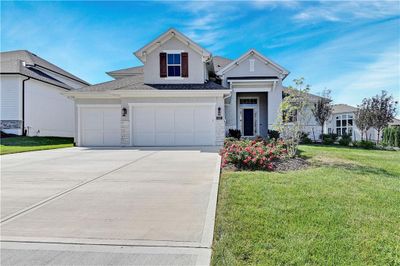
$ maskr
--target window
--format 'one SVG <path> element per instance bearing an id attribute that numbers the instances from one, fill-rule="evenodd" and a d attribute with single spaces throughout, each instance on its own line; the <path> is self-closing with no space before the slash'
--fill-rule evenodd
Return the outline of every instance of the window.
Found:
<path id="1" fill-rule="evenodd" d="M 257 98 L 241 98 L 240 100 L 240 104 L 257 104 Z"/>
<path id="2" fill-rule="evenodd" d="M 349 114 L 344 114 L 336 116 L 336 134 L 340 136 L 346 134 L 350 134 L 350 136 L 353 132 L 353 115 Z"/>
<path id="3" fill-rule="evenodd" d="M 289 113 L 287 111 L 283 111 L 283 121 L 285 122 L 292 123 L 297 121 L 297 110 L 295 110 Z"/>
<path id="4" fill-rule="evenodd" d="M 167 54 L 167 63 L 168 77 L 180 77 L 181 75 L 181 54 Z"/>

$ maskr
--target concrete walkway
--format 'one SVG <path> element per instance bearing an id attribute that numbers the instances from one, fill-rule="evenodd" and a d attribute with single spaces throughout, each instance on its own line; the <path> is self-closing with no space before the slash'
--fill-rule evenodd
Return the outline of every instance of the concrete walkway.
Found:
<path id="1" fill-rule="evenodd" d="M 158 148 L 138 149 L 95 149 L 75 148 L 25 153 L 2 156 L 1 197 L 1 231 L 2 247 L 1 265 L 35 264 L 46 265 L 96 264 L 111 265 L 208 265 L 210 260 L 219 174 L 220 159 L 215 147 L 210 148 L 162 149 Z"/>

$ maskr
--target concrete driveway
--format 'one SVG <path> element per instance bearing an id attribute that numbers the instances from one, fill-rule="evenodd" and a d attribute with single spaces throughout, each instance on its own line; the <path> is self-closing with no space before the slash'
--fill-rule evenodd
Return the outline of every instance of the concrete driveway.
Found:
<path id="1" fill-rule="evenodd" d="M 75 148 L 25 153 L 1 156 L 1 210 L 2 265 L 31 264 L 74 264 L 96 264 L 179 265 L 209 265 L 211 250 L 219 172 L 220 159 L 216 148 L 159 149 L 155 148 L 141 149 L 100 149 Z"/>

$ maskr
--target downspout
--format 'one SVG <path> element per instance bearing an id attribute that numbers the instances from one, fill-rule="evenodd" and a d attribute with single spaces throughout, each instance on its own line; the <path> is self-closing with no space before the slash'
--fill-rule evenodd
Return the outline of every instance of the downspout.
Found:
<path id="1" fill-rule="evenodd" d="M 29 77 L 28 77 L 22 81 L 22 135 L 25 136 L 26 136 L 25 123 L 25 82 L 29 80 L 31 78 Z"/>

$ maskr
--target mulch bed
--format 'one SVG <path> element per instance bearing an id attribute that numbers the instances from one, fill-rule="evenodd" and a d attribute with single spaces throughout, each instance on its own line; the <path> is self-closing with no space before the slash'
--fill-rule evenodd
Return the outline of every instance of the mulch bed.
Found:
<path id="1" fill-rule="evenodd" d="M 290 171 L 301 170 L 307 168 L 310 164 L 305 159 L 299 158 L 292 158 L 283 160 L 273 162 L 274 167 L 274 171 L 282 172 L 286 171 Z"/>
<path id="2" fill-rule="evenodd" d="M 301 170 L 306 168 L 310 166 L 309 162 L 302 158 L 289 158 L 289 159 L 274 161 L 273 164 L 274 168 L 273 172 L 279 172 L 292 171 Z M 234 165 L 228 164 L 230 165 L 226 165 L 223 169 L 225 171 L 240 171 L 243 169 L 239 169 L 234 166 Z"/>

